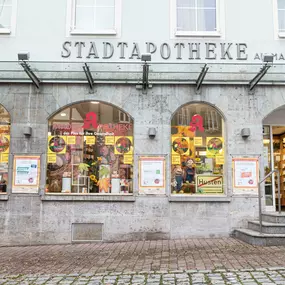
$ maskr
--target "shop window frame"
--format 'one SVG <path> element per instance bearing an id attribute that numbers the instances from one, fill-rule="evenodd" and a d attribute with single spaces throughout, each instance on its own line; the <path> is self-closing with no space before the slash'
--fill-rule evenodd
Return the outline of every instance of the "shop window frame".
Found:
<path id="1" fill-rule="evenodd" d="M 11 10 L 10 23 L 10 27 L 8 28 L 1 28 L 0 26 L 0 35 L 15 35 L 16 27 L 17 9 L 17 1 L 19 0 L 10 0 L 12 1 L 11 8 L 12 12 Z M 1 4 L 0 6 L 0 13 L 1 11 Z"/>
<path id="2" fill-rule="evenodd" d="M 227 170 L 228 163 L 228 159 L 227 155 L 228 151 L 227 147 L 225 147 L 227 144 L 227 129 L 226 118 L 222 112 L 215 106 L 207 102 L 202 101 L 193 101 L 182 105 L 174 111 L 171 117 L 170 124 L 171 129 L 172 127 L 172 121 L 175 115 L 179 112 L 185 107 L 195 104 L 199 104 L 211 107 L 221 116 L 222 122 L 222 134 L 224 146 L 224 156 L 223 175 L 222 173 L 223 181 L 223 193 L 217 194 L 198 194 L 200 193 L 189 194 L 185 193 L 181 194 L 175 193 L 174 195 L 172 192 L 172 184 L 171 186 L 172 178 L 172 173 L 171 175 L 172 167 L 172 135 L 170 132 L 170 149 L 169 170 L 169 174 L 168 172 L 169 177 L 168 182 L 169 180 L 169 202 L 185 202 L 189 201 L 198 202 L 227 202 L 225 203 L 231 202 L 230 192 L 228 188 L 228 180 L 230 176 Z M 178 118 L 179 121 L 179 115 Z M 196 182 L 196 176 L 195 179 Z M 196 183 L 195 186 L 196 189 Z"/>
<path id="3" fill-rule="evenodd" d="M 88 30 L 80 29 L 76 28 L 75 24 L 76 14 L 76 0 L 67 0 L 67 11 L 69 11 L 67 15 L 67 36 L 86 35 L 102 36 L 102 35 L 115 37 L 119 37 L 121 33 L 121 26 L 122 12 L 121 10 L 122 0 L 114 0 L 115 5 L 114 10 L 114 29 L 92 29 Z"/>
<path id="4" fill-rule="evenodd" d="M 42 195 L 41 200 L 46 201 L 65 201 L 63 200 L 70 201 L 92 201 L 129 202 L 135 201 L 136 193 L 137 195 L 136 186 L 136 180 L 133 174 L 132 182 L 132 192 L 130 193 L 79 193 L 48 192 L 44 190 Z M 129 122 L 125 121 L 122 123 L 132 123 L 132 131 L 133 143 L 134 141 L 134 118 L 130 114 L 119 107 L 111 103 L 102 101 L 101 103 L 113 107 L 117 112 L 119 117 L 119 111 L 124 114 L 129 118 Z M 66 105 L 61 108 L 57 110 L 52 114 L 51 114 L 47 120 L 48 127 L 51 121 L 52 122 L 55 116 L 59 114 L 68 108 L 68 109 L 72 109 L 76 104 L 86 103 L 90 103 L 94 100 L 89 101 L 73 102 L 72 104 Z M 135 157 L 133 149 L 133 160 L 132 169 L 134 174 L 135 168 Z M 46 171 L 48 162 L 47 163 L 48 152 L 45 153 L 46 160 Z M 47 178 L 47 171 L 45 173 L 45 182 Z M 48 149 L 48 140 L 47 138 L 46 149 Z M 114 124 L 123 122 L 119 121 L 117 122 L 113 122 Z M 70 164 L 72 168 L 72 163 L 70 160 Z M 49 132 L 48 130 L 48 135 L 50 135 Z M 79 122 L 76 120 L 77 124 Z M 57 118 L 55 121 L 57 122 Z"/>

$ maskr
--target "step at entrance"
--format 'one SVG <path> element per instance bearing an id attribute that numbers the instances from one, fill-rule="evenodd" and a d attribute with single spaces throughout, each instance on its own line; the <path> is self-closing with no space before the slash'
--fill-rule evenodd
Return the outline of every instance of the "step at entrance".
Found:
<path id="1" fill-rule="evenodd" d="M 268 246 L 274 246 L 285 245 L 285 213 L 263 213 L 262 216 L 262 233 L 259 232 L 260 226 L 259 221 L 248 221 L 248 229 L 238 229 L 234 231 L 234 236 L 239 239 L 243 241 L 253 245 Z"/>

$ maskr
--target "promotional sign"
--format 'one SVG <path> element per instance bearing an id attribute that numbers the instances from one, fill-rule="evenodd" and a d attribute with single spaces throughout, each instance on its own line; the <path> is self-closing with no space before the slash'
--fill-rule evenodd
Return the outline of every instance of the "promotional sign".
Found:
<path id="1" fill-rule="evenodd" d="M 65 154 L 66 150 L 66 136 L 49 136 L 48 139 L 48 153 L 54 153 L 61 154 Z"/>
<path id="2" fill-rule="evenodd" d="M 67 136 L 67 144 L 70 145 L 75 145 L 76 143 L 76 136 Z"/>
<path id="3" fill-rule="evenodd" d="M 201 137 L 194 137 L 194 146 L 203 146 L 203 138 Z"/>
<path id="4" fill-rule="evenodd" d="M 85 136 L 86 145 L 94 145 L 95 143 L 95 136 Z"/>
<path id="5" fill-rule="evenodd" d="M 12 193 L 37 193 L 39 188 L 40 170 L 40 156 L 14 156 L 13 177 L 13 182 Z"/>
<path id="6" fill-rule="evenodd" d="M 209 157 L 214 157 L 218 155 L 222 155 L 223 153 L 223 138 L 221 137 L 207 137 L 206 140 L 206 156 Z"/>
<path id="7" fill-rule="evenodd" d="M 139 193 L 142 194 L 165 194 L 165 157 L 140 157 L 139 160 Z"/>
<path id="8" fill-rule="evenodd" d="M 257 189 L 258 185 L 258 158 L 233 158 L 233 187 L 236 188 L 246 188 L 244 189 L 250 188 L 248 189 L 253 188 Z"/>
<path id="9" fill-rule="evenodd" d="M 133 137 L 129 136 L 120 137 L 116 136 L 115 137 L 115 146 L 114 151 L 115 149 L 115 154 L 132 154 L 133 152 Z"/>
<path id="10" fill-rule="evenodd" d="M 172 155 L 172 164 L 175 165 L 180 165 L 181 163 L 181 157 L 178 155 Z"/>
<path id="11" fill-rule="evenodd" d="M 115 141 L 115 137 L 113 136 L 105 136 L 105 145 L 114 145 Z"/>
<path id="12" fill-rule="evenodd" d="M 219 175 L 196 175 L 196 188 L 197 186 L 196 192 L 202 194 L 210 194 L 208 193 L 215 194 L 221 194 L 224 192 L 223 189 L 223 177 Z"/>
<path id="13" fill-rule="evenodd" d="M 123 158 L 123 163 L 126 164 L 133 164 L 133 155 L 124 155 Z"/>
<path id="14" fill-rule="evenodd" d="M 173 136 L 172 139 L 172 154 L 175 155 L 189 155 L 189 147 L 190 149 L 189 138 L 187 137 L 177 137 Z M 191 157 L 191 154 L 190 155 Z"/>

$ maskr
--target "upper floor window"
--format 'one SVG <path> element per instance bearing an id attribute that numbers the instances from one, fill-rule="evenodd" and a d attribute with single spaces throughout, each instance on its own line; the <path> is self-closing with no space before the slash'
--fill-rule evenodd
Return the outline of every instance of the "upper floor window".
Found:
<path id="1" fill-rule="evenodd" d="M 120 1 L 116 0 L 74 0 L 73 5 L 74 12 L 73 17 L 72 29 L 71 33 L 76 34 L 117 34 L 117 28 L 119 19 L 119 14 L 118 10 Z"/>
<path id="2" fill-rule="evenodd" d="M 219 30 L 218 25 L 218 9 L 217 5 L 218 0 L 176 0 L 176 8 L 175 6 L 176 13 L 176 17 L 175 21 L 176 25 L 175 35 L 181 36 L 194 35 L 218 35 Z"/>
<path id="3" fill-rule="evenodd" d="M 279 0 L 277 1 L 278 9 L 278 30 L 279 34 L 283 34 L 284 36 L 285 32 L 285 1 L 283 0 Z"/>
<path id="4" fill-rule="evenodd" d="M 0 0 L 0 35 L 1 33 L 5 33 L 9 34 L 11 32 L 12 24 L 12 20 L 14 12 L 15 8 L 14 10 L 15 4 L 16 6 L 15 0 Z"/>

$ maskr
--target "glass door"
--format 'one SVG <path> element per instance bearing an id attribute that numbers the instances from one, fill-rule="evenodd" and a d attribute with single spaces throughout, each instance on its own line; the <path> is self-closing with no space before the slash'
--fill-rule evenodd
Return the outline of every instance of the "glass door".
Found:
<path id="1" fill-rule="evenodd" d="M 265 176 L 269 173 L 276 167 L 274 158 L 273 142 L 272 127 L 270 126 L 263 126 L 263 150 L 264 172 L 264 176 Z M 273 173 L 272 175 L 268 177 L 265 181 L 265 199 L 266 211 L 275 211 L 275 178 Z"/>

